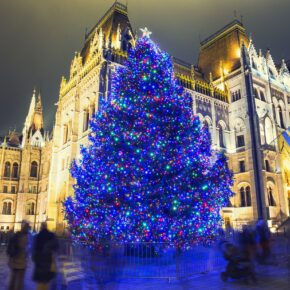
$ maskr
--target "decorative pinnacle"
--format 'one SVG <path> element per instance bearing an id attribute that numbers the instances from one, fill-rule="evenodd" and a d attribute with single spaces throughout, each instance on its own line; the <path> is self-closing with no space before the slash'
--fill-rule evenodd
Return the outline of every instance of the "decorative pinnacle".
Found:
<path id="1" fill-rule="evenodd" d="M 140 28 L 141 32 L 143 33 L 142 37 L 145 37 L 150 38 L 151 33 L 152 34 L 151 30 L 150 32 L 146 26 L 144 29 Z"/>

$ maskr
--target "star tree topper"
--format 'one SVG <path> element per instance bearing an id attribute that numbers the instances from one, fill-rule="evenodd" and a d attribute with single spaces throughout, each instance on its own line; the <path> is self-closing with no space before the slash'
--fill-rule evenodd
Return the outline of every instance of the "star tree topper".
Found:
<path id="1" fill-rule="evenodd" d="M 143 33 L 142 37 L 145 37 L 150 38 L 151 33 L 152 34 L 151 30 L 150 32 L 146 26 L 144 29 L 140 28 L 141 32 Z"/>

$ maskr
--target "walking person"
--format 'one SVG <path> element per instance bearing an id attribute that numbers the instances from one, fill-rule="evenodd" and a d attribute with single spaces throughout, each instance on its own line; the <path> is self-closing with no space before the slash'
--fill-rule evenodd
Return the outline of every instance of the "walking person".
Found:
<path id="1" fill-rule="evenodd" d="M 266 263 L 270 256 L 271 252 L 271 234 L 267 225 L 265 221 L 263 220 L 259 220 L 257 224 L 256 231 L 257 236 L 257 240 L 260 246 L 261 252 L 261 254 L 259 258 L 260 263 Z"/>
<path id="2" fill-rule="evenodd" d="M 9 261 L 8 264 L 11 270 L 11 276 L 9 286 L 9 290 L 13 290 L 15 289 L 20 290 L 22 289 L 25 272 L 27 264 L 27 255 L 28 235 L 30 227 L 27 221 L 23 221 L 21 225 L 21 231 L 17 232 L 10 238 L 7 249 L 7 253 L 9 257 Z"/>
<path id="3" fill-rule="evenodd" d="M 56 267 L 55 255 L 57 250 L 59 246 L 58 241 L 55 235 L 51 232 L 47 230 L 47 224 L 42 222 L 40 232 L 35 237 L 34 243 L 32 251 L 32 258 L 35 264 L 34 272 L 33 276 L 33 280 L 37 282 L 37 290 L 48 290 L 50 282 L 56 275 L 57 268 Z"/>

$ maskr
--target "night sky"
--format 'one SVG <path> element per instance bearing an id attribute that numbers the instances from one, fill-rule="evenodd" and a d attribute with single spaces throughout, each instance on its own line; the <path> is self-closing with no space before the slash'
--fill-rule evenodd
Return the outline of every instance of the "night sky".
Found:
<path id="1" fill-rule="evenodd" d="M 8 133 L 9 129 L 15 129 L 20 133 L 28 111 L 33 88 L 41 88 L 44 111 L 44 119 L 45 129 L 51 130 L 55 115 L 60 81 L 62 75 L 68 76 L 71 62 L 75 51 L 81 51 L 86 29 L 94 26 L 112 4 L 114 0 L 0 0 L 0 136 Z M 234 9 L 239 19 L 243 14 L 243 21 L 247 34 L 251 33 L 256 49 L 261 48 L 264 53 L 268 47 L 276 63 L 280 63 L 282 58 L 290 59 L 290 20 L 289 16 L 290 0 L 128 0 L 129 17 L 134 30 L 146 26 L 153 32 L 152 37 L 160 46 L 171 54 L 188 62 L 196 64 L 199 51 L 199 42 L 234 19 Z M 126 4 L 126 0 L 120 1 Z"/>

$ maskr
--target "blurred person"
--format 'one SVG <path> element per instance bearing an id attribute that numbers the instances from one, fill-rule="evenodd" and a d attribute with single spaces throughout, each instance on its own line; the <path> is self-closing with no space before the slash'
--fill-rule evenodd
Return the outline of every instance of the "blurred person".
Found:
<path id="1" fill-rule="evenodd" d="M 11 270 L 11 276 L 9 286 L 9 290 L 13 290 L 15 289 L 20 290 L 22 289 L 25 272 L 27 265 L 27 255 L 28 235 L 30 227 L 28 222 L 23 221 L 21 225 L 21 230 L 13 235 L 10 239 L 8 243 L 7 249 L 7 253 L 9 257 L 9 261 L 8 264 Z"/>
<path id="2" fill-rule="evenodd" d="M 242 231 L 239 235 L 239 242 L 240 248 L 244 257 L 248 259 L 253 260 L 256 250 L 256 242 L 255 235 L 254 231 L 247 226 L 248 225 L 243 225 L 242 227 Z"/>
<path id="3" fill-rule="evenodd" d="M 33 279 L 34 281 L 38 282 L 37 286 L 37 290 L 48 290 L 50 282 L 56 275 L 57 270 L 56 265 L 55 254 L 59 247 L 58 241 L 55 235 L 51 232 L 47 230 L 47 224 L 42 222 L 40 232 L 35 237 L 34 243 L 32 251 L 32 258 L 35 264 Z"/>
<path id="4" fill-rule="evenodd" d="M 269 229 L 265 221 L 263 220 L 259 220 L 256 227 L 256 233 L 257 241 L 259 245 L 261 250 L 261 254 L 259 258 L 259 261 L 263 263 L 270 257 L 271 251 L 271 234 Z"/>
<path id="5" fill-rule="evenodd" d="M 249 268 L 252 275 L 253 281 L 256 282 L 255 267 L 255 265 L 254 260 L 257 248 L 255 236 L 255 232 L 246 225 L 242 225 L 242 231 L 239 235 L 239 239 L 238 239 L 242 257 L 248 261 L 249 263 Z"/>

